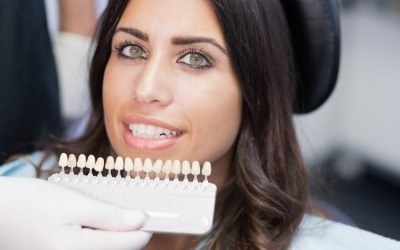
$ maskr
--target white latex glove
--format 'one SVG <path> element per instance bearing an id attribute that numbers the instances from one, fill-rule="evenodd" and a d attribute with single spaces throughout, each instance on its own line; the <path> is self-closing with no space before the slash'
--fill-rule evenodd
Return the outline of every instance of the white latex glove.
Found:
<path id="1" fill-rule="evenodd" d="M 152 233 L 138 231 L 145 221 L 145 213 L 120 208 L 88 198 L 74 191 L 63 188 L 43 180 L 23 178 L 0 177 L 0 249 L 131 249 L 139 249 L 146 245 Z"/>

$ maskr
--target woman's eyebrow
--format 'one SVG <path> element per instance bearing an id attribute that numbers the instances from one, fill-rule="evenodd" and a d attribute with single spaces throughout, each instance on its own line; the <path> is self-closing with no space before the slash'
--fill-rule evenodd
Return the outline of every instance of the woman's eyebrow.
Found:
<path id="1" fill-rule="evenodd" d="M 171 43 L 174 45 L 188 45 L 196 43 L 207 43 L 211 44 L 216 47 L 220 50 L 226 55 L 228 55 L 227 50 L 223 47 L 215 40 L 211 38 L 205 37 L 189 36 L 181 37 L 176 36 L 171 39 Z M 121 32 L 129 34 L 133 36 L 146 42 L 150 41 L 149 40 L 149 36 L 145 33 L 135 28 L 129 27 L 120 27 L 115 30 L 114 34 Z"/>
<path id="2" fill-rule="evenodd" d="M 173 37 L 171 41 L 172 44 L 175 45 L 188 45 L 196 43 L 209 43 L 216 47 L 220 50 L 225 54 L 228 55 L 227 50 L 219 44 L 214 39 L 206 37 L 193 37 L 187 36 L 189 37 Z"/>
<path id="3" fill-rule="evenodd" d="M 119 32 L 123 32 L 131 35 L 137 38 L 146 42 L 150 41 L 149 40 L 149 38 L 147 34 L 135 28 L 127 27 L 120 27 L 116 29 L 114 33 L 115 34 Z"/>

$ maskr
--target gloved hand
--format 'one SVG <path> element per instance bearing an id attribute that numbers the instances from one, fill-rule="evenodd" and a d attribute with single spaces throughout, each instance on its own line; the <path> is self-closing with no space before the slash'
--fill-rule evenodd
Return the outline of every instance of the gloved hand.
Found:
<path id="1" fill-rule="evenodd" d="M 0 249 L 139 249 L 146 245 L 152 234 L 147 232 L 138 231 L 145 221 L 145 213 L 120 208 L 88 198 L 74 191 L 63 188 L 42 180 L 23 178 L 0 177 Z"/>

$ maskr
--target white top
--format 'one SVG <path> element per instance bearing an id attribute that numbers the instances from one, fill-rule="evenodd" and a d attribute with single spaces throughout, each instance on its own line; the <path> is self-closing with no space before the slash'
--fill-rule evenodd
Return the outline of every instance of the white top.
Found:
<path id="1" fill-rule="evenodd" d="M 325 219 L 312 215 L 306 214 L 302 221 L 298 232 L 291 244 L 289 250 L 342 250 L 346 249 L 357 250 L 376 250 L 380 249 L 389 250 L 400 250 L 400 242 L 354 227 Z M 38 164 L 43 156 L 42 152 L 36 152 L 26 157 L 12 162 L 7 163 L 0 167 L 0 176 L 8 176 L 31 177 L 35 177 L 35 170 L 29 162 L 30 161 Z M 55 156 L 51 156 L 44 164 L 44 169 L 48 169 L 57 165 L 57 160 Z M 197 249 L 208 249 L 200 243 Z"/>
<path id="2" fill-rule="evenodd" d="M 346 249 L 357 250 L 377 250 L 381 249 L 388 250 L 400 250 L 400 242 L 354 227 L 340 223 L 328 220 L 312 215 L 305 215 L 301 223 L 300 228 L 291 245 L 290 250 L 342 250 Z"/>

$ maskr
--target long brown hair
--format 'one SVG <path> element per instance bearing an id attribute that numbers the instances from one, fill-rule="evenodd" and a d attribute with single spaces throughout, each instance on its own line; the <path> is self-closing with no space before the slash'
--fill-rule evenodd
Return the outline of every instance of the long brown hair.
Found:
<path id="1" fill-rule="evenodd" d="M 207 237 L 207 248 L 214 249 L 286 249 L 295 233 L 307 206 L 308 194 L 306 171 L 300 153 L 292 121 L 292 106 L 295 90 L 295 71 L 293 55 L 290 42 L 290 36 L 280 1 L 276 0 L 210 0 L 219 21 L 227 46 L 230 58 L 240 86 L 243 99 L 242 121 L 231 171 L 229 182 L 217 195 L 217 214 L 214 227 Z M 56 145 L 53 150 L 57 153 L 63 152 L 93 154 L 97 156 L 106 156 L 113 153 L 105 129 L 102 101 L 102 84 L 105 68 L 111 52 L 111 43 L 113 34 L 121 16 L 129 0 L 110 0 L 101 20 L 97 37 L 98 43 L 93 59 L 90 72 L 90 85 L 93 111 L 86 132 L 79 138 L 71 142 Z"/>

